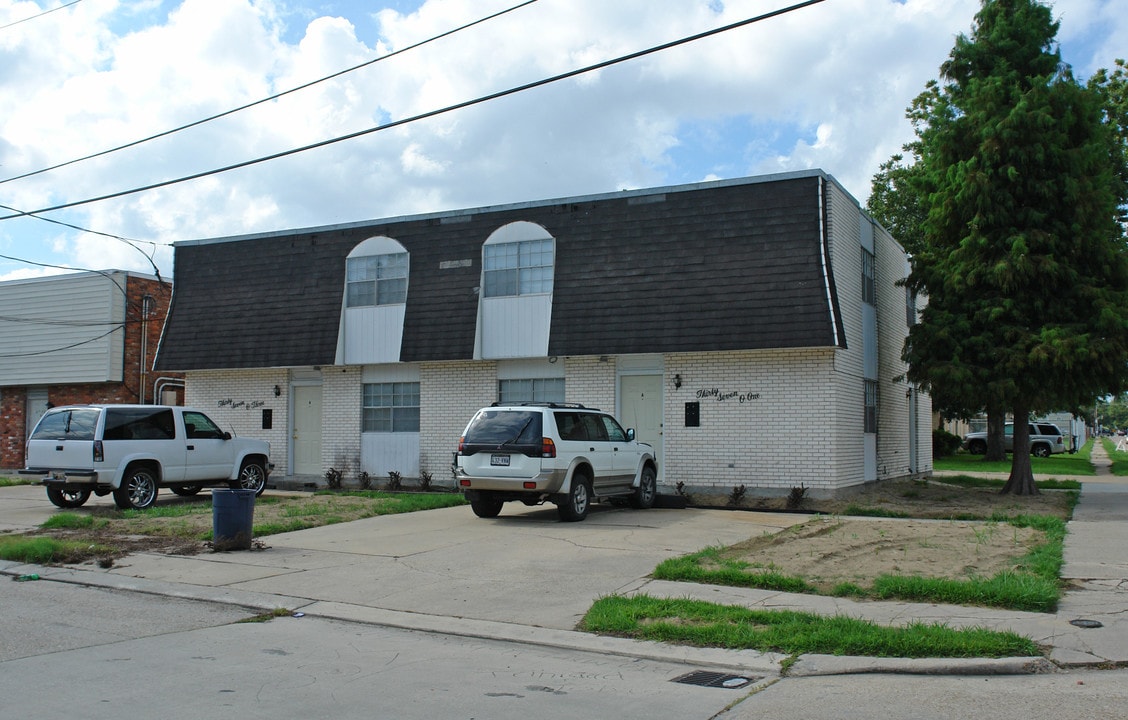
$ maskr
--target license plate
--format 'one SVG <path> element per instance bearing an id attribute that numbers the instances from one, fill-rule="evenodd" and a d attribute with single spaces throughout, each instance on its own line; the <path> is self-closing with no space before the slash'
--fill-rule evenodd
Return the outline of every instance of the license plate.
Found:
<path id="1" fill-rule="evenodd" d="M 510 466 L 510 456 L 507 454 L 492 454 L 490 464 L 493 466 Z"/>
<path id="2" fill-rule="evenodd" d="M 52 479 L 59 481 L 66 481 L 66 473 L 59 471 L 52 471 L 51 474 Z"/>

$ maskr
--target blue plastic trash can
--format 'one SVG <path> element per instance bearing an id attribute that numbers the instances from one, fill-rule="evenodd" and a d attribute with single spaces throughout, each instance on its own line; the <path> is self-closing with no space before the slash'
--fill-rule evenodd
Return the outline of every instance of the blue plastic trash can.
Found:
<path id="1" fill-rule="evenodd" d="M 255 491 L 243 489 L 212 489 L 213 515 L 213 546 L 216 551 L 241 550 L 249 550 L 252 545 L 253 521 Z"/>

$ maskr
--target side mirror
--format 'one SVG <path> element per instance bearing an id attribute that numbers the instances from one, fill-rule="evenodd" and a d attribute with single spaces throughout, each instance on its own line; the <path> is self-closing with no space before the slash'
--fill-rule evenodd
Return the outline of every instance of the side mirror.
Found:
<path id="1" fill-rule="evenodd" d="M 232 436 L 230 432 L 228 431 L 224 431 L 223 435 L 223 439 L 226 440 L 231 440 Z"/>
<path id="2" fill-rule="evenodd" d="M 636 437 L 635 431 L 632 427 L 626 430 L 627 440 L 630 441 L 634 441 Z"/>

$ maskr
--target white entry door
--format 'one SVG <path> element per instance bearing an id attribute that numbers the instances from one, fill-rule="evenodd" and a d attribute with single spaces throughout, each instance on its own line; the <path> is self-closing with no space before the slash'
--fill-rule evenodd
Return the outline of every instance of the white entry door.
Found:
<path id="1" fill-rule="evenodd" d="M 663 417 L 662 394 L 662 376 L 658 374 L 651 375 L 623 375 L 620 379 L 620 389 L 621 409 L 619 419 L 625 428 L 634 428 L 638 441 L 650 444 L 654 449 L 655 456 L 658 463 L 659 479 L 663 476 L 664 469 L 663 458 Z"/>
<path id="2" fill-rule="evenodd" d="M 321 467 L 322 413 L 322 387 L 318 385 L 296 385 L 293 389 L 294 400 L 292 442 L 293 458 L 293 475 L 320 475 L 326 469 Z"/>

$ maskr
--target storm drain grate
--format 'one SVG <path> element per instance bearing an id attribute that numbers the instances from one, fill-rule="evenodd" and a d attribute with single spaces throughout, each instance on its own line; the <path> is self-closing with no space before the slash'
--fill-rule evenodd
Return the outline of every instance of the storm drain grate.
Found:
<path id="1" fill-rule="evenodd" d="M 672 682 L 708 687 L 714 687 L 732 689 L 742 688 L 759 678 L 707 671 L 694 671 L 673 679 Z"/>

